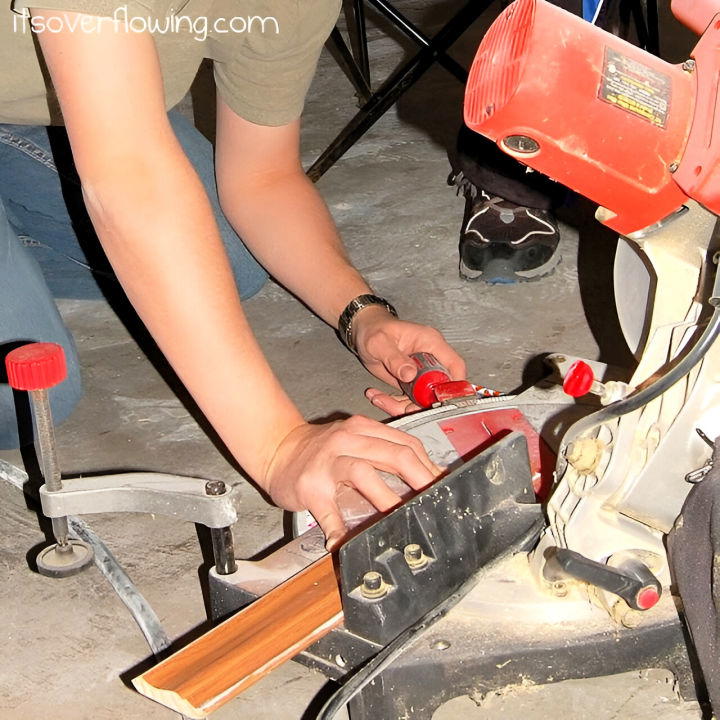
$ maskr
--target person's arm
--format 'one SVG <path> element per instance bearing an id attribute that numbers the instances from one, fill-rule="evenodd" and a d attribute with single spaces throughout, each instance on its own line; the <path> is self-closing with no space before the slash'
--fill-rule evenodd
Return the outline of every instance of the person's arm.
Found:
<path id="1" fill-rule="evenodd" d="M 329 212 L 316 188 L 303 171 L 299 155 L 299 121 L 280 127 L 258 126 L 238 116 L 223 100 L 218 99 L 216 168 L 221 205 L 228 219 L 250 249 L 271 274 L 307 304 L 331 326 L 336 327 L 342 311 L 354 297 L 372 292 L 362 277 L 349 261 Z M 353 322 L 353 332 L 360 359 L 375 376 L 397 387 L 397 378 L 406 381 L 414 377 L 415 367 L 409 357 L 412 352 L 424 351 L 433 353 L 449 369 L 453 379 L 465 379 L 464 362 L 435 329 L 395 319 L 378 305 L 360 310 Z M 374 403 L 385 410 L 398 410 L 389 397 L 377 392 L 372 395 Z"/>
<path id="2" fill-rule="evenodd" d="M 437 471 L 416 439 L 363 417 L 321 426 L 308 425 L 284 392 L 260 350 L 247 323 L 205 191 L 172 132 L 164 106 L 161 71 L 153 39 L 147 33 L 125 32 L 104 20 L 98 32 L 70 32 L 67 20 L 78 20 L 75 14 L 42 10 L 44 17 L 57 16 L 65 27 L 61 32 L 41 33 L 38 38 L 59 99 L 89 213 L 104 248 L 128 296 L 174 369 L 243 468 L 277 503 L 288 509 L 311 509 L 332 545 L 345 529 L 334 498 L 338 482 L 354 486 L 382 511 L 400 500 L 383 482 L 374 468 L 396 473 L 417 489 L 430 482 Z"/>

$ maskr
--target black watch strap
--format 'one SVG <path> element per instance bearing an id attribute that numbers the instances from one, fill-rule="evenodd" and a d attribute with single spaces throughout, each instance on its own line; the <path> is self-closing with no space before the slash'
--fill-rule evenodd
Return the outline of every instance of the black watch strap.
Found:
<path id="1" fill-rule="evenodd" d="M 396 309 L 385 299 L 372 294 L 363 294 L 350 301 L 340 316 L 338 324 L 338 333 L 342 341 L 348 349 L 355 353 L 357 352 L 352 330 L 353 326 L 353 321 L 358 312 L 366 307 L 374 305 L 378 305 L 384 308 L 394 317 L 398 316 Z"/>

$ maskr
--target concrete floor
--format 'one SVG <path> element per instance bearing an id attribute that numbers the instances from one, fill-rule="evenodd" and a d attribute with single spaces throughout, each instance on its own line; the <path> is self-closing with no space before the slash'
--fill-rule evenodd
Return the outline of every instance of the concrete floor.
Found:
<path id="1" fill-rule="evenodd" d="M 609 282 L 614 242 L 588 220 L 578 232 L 564 227 L 562 263 L 552 277 L 527 285 L 489 287 L 460 281 L 457 274 L 457 239 L 463 204 L 445 184 L 448 168 L 445 152 L 459 123 L 462 87 L 440 69 L 433 69 L 318 183 L 357 265 L 379 292 L 394 301 L 403 317 L 436 325 L 466 358 L 471 379 L 506 390 L 537 377 L 537 355 L 559 350 L 616 363 L 629 361 L 615 326 Z M 29 570 L 27 557 L 45 541 L 35 511 L 16 488 L 0 482 L 3 528 L 0 548 L 2 626 L 0 636 L 0 718 L 22 720 L 52 716 L 57 720 L 160 720 L 173 714 L 130 690 L 127 682 L 149 655 L 147 645 L 121 603 L 95 568 L 69 580 L 48 580 Z M 145 337 L 127 328 L 108 305 L 98 302 L 63 301 L 60 309 L 77 339 L 87 392 L 74 416 L 58 429 L 60 456 L 65 474 L 143 469 L 222 479 L 239 486 L 241 520 L 235 534 L 238 557 L 249 558 L 282 538 L 282 512 L 270 506 L 243 479 L 199 423 L 197 412 L 171 380 Z M 361 394 L 374 380 L 336 340 L 334 333 L 276 285 L 270 284 L 245 306 L 258 336 L 280 378 L 307 417 L 318 418 L 338 412 L 361 412 L 380 417 Z M 170 636 L 178 639 L 207 622 L 200 579 L 208 568 L 194 526 L 153 515 L 90 516 L 89 523 L 112 549 L 156 611 Z M 436 713 L 436 718 L 545 718 L 561 714 L 567 720 L 578 720 L 592 713 L 596 720 L 700 718 L 698 706 L 678 701 L 666 674 L 655 671 L 523 690 L 484 698 L 456 698 Z M 322 676 L 290 662 L 213 717 L 288 720 L 314 717 L 308 709 L 325 682 Z M 309 164 L 347 120 L 354 109 L 352 88 L 325 52 L 307 104 L 302 156 Z M 383 23 L 371 15 L 370 48 L 376 82 L 403 57 L 409 46 L 385 35 Z M 429 0 L 406 0 L 399 4 L 424 27 L 431 29 L 446 17 L 452 4 Z M 201 128 L 212 125 L 202 100 L 211 96 L 205 71 L 194 89 L 195 106 Z M 478 42 L 480 26 L 465 36 L 454 54 L 466 62 Z M 3 453 L 2 458 L 21 465 L 19 453 Z"/>

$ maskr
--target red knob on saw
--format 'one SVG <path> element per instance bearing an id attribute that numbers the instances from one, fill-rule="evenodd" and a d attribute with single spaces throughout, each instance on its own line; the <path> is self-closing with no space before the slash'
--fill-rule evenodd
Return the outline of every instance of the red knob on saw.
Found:
<path id="1" fill-rule="evenodd" d="M 9 384 L 14 390 L 32 391 L 48 389 L 62 382 L 67 376 L 66 362 L 63 348 L 59 344 L 51 343 L 32 343 L 16 348 L 6 355 L 5 362 Z"/>
<path id="2" fill-rule="evenodd" d="M 595 379 L 593 371 L 589 364 L 579 359 L 571 365 L 563 381 L 563 388 L 564 392 L 573 397 L 580 397 L 588 393 L 592 387 Z"/>
<path id="3" fill-rule="evenodd" d="M 651 586 L 643 588 L 637 595 L 636 602 L 640 610 L 647 610 L 653 607 L 660 599 L 660 594 L 657 588 Z"/>
<path id="4" fill-rule="evenodd" d="M 415 378 L 409 382 L 399 382 L 403 392 L 420 407 L 425 408 L 430 407 L 437 399 L 434 390 L 435 386 L 450 382 L 449 372 L 431 353 L 419 352 L 410 355 L 418 369 Z"/>

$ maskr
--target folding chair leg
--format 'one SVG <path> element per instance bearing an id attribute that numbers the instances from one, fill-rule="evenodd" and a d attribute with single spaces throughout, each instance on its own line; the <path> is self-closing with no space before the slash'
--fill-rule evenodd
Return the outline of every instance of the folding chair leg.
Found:
<path id="1" fill-rule="evenodd" d="M 341 58 L 349 74 L 352 83 L 361 101 L 366 102 L 370 99 L 372 92 L 367 80 L 363 73 L 361 68 L 346 43 L 342 35 L 336 26 L 331 33 L 330 38 Z"/>
<path id="2" fill-rule="evenodd" d="M 354 0 L 353 7 L 356 35 L 356 49 L 359 66 L 369 86 L 371 85 L 368 48 L 367 41 L 365 15 L 364 0 Z"/>
<path id="3" fill-rule="evenodd" d="M 440 54 L 444 53 L 491 4 L 491 0 L 470 0 L 436 35 L 427 47 L 423 48 L 389 77 L 315 162 L 307 172 L 308 177 L 315 182 L 351 147 L 355 144 L 396 101 L 407 90 L 432 66 Z"/>
<path id="4" fill-rule="evenodd" d="M 374 6 L 407 36 L 416 42 L 421 46 L 429 48 L 432 44 L 433 40 L 429 38 L 406 17 L 390 4 L 384 0 L 367 0 Z M 458 79 L 463 85 L 467 80 L 467 71 L 456 61 L 444 53 L 438 53 L 436 60 L 441 65 Z"/>

